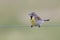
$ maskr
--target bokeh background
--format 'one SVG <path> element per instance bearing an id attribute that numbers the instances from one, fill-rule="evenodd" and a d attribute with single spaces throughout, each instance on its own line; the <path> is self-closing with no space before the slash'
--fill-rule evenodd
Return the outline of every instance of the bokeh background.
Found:
<path id="1" fill-rule="evenodd" d="M 0 0 L 0 40 L 60 40 L 60 0 Z M 36 27 L 30 28 L 30 22 L 29 15 L 28 14 L 32 12 L 36 12 L 42 19 L 46 19 L 48 18 L 51 20 L 49 22 L 45 22 L 41 27 L 41 28 Z"/>

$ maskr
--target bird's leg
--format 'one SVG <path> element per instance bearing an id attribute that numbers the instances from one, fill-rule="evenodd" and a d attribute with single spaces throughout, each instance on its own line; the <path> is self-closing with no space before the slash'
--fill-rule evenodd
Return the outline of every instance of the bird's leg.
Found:
<path id="1" fill-rule="evenodd" d="M 40 28 L 40 25 L 37 26 Z"/>
<path id="2" fill-rule="evenodd" d="M 31 25 L 31 29 L 33 26 L 34 25 Z"/>

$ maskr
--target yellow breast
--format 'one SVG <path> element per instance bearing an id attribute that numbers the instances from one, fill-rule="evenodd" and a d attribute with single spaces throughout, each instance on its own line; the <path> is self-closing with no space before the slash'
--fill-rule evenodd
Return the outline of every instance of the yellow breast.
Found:
<path id="1" fill-rule="evenodd" d="M 32 25 L 35 25 L 35 19 L 33 17 L 31 21 Z"/>

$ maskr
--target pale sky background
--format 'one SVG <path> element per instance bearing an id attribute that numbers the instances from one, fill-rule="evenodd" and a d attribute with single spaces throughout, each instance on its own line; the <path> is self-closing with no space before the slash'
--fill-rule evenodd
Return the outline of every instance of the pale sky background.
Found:
<path id="1" fill-rule="evenodd" d="M 60 0 L 0 0 L 0 40 L 60 40 Z M 30 24 L 30 22 L 28 14 L 32 12 L 32 11 L 36 12 L 39 16 L 43 18 L 43 19 L 48 18 L 50 19 L 50 21 L 45 23 L 40 27 L 42 28 L 35 27 L 31 28 L 29 24 Z M 10 26 L 5 26 L 5 25 L 9 25 Z M 18 25 L 20 26 L 15 26 Z M 4 26 L 1 26 L 2 25 Z"/>
<path id="2" fill-rule="evenodd" d="M 12 24 L 13 25 L 21 23 L 26 23 L 24 22 L 28 23 L 29 19 L 29 18 L 28 14 L 33 11 L 37 13 L 38 14 L 40 14 L 38 15 L 44 19 L 45 18 L 50 18 L 52 20 L 57 21 L 55 20 L 59 21 L 60 19 L 60 0 L 0 0 L 0 24 L 4 25 L 2 24 L 6 25 L 4 24 Z"/>

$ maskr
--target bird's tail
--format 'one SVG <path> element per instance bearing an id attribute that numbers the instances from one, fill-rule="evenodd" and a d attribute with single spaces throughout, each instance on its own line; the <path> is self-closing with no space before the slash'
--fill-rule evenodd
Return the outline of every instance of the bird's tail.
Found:
<path id="1" fill-rule="evenodd" d="M 43 20 L 46 21 L 50 21 L 50 19 L 45 19 L 47 20 Z"/>

